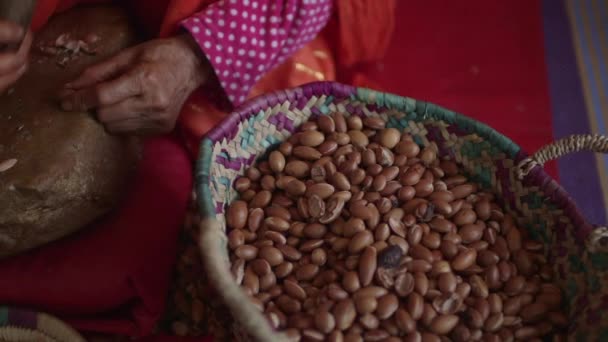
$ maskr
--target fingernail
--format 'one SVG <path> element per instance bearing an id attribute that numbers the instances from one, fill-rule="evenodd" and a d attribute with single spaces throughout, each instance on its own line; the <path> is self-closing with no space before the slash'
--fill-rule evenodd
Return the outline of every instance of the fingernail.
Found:
<path id="1" fill-rule="evenodd" d="M 64 88 L 72 88 L 73 86 L 73 84 L 71 83 L 66 83 L 64 86 Z"/>
<path id="2" fill-rule="evenodd" d="M 62 101 L 61 104 L 62 109 L 66 111 L 71 111 L 73 110 L 73 106 L 71 102 L 69 101 Z"/>

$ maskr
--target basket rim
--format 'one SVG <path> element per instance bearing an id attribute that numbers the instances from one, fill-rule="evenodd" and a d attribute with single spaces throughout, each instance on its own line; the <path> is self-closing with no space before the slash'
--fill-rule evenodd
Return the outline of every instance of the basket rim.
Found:
<path id="1" fill-rule="evenodd" d="M 19 308 L 4 306 L 0 306 L 0 333 L 4 332 L 8 333 L 10 329 L 11 336 L 20 338 L 30 336 L 31 333 L 36 333 L 44 335 L 50 339 L 62 342 L 76 342 L 85 340 L 77 331 L 66 323 L 53 316 L 42 312 L 38 312 Z"/>
<path id="2" fill-rule="evenodd" d="M 225 255 L 226 241 L 225 231 L 216 218 L 216 210 L 211 191 L 211 169 L 214 144 L 233 137 L 240 123 L 268 108 L 289 101 L 304 101 L 313 96 L 330 96 L 334 99 L 350 99 L 384 108 L 422 115 L 422 119 L 437 119 L 456 126 L 458 130 L 477 135 L 503 151 L 514 161 L 513 167 L 528 156 L 517 144 L 491 127 L 474 119 L 431 103 L 364 88 L 358 88 L 334 82 L 314 82 L 294 88 L 259 96 L 250 100 L 235 110 L 202 139 L 196 164 L 195 177 L 198 211 L 202 218 L 199 244 L 204 266 L 213 284 L 223 290 L 218 292 L 234 317 L 254 339 L 271 342 L 284 340 L 277 333 L 272 331 L 263 317 L 252 304 L 245 304 L 246 296 L 235 283 L 230 273 L 225 271 L 231 266 Z M 578 246 L 583 250 L 587 236 L 593 231 L 594 227 L 587 222 L 565 190 L 540 167 L 536 166 L 521 183 L 526 187 L 537 187 L 556 204 L 571 221 L 574 230 L 573 234 Z"/>
<path id="3" fill-rule="evenodd" d="M 328 95 L 337 98 L 349 98 L 395 110 L 413 110 L 425 117 L 447 119 L 469 133 L 474 133 L 509 153 L 515 161 L 515 165 L 529 156 L 519 145 L 495 129 L 475 119 L 432 103 L 398 95 L 365 88 L 356 87 L 336 82 L 326 81 L 309 83 L 298 87 L 273 92 L 255 97 L 247 101 L 230 113 L 225 119 L 206 134 L 202 139 L 196 164 L 195 177 L 195 189 L 197 193 L 198 205 L 198 211 L 204 217 L 215 215 L 214 208 L 208 206 L 210 195 L 208 189 L 210 160 L 209 149 L 213 143 L 219 141 L 230 134 L 231 130 L 237 127 L 239 123 L 248 119 L 262 110 L 282 103 L 288 100 L 293 101 L 314 96 Z M 522 182 L 528 186 L 536 186 L 555 202 L 572 221 L 573 225 L 576 229 L 575 235 L 580 245 L 584 245 L 585 241 L 594 228 L 585 218 L 565 189 L 559 185 L 542 167 L 536 166 Z"/>

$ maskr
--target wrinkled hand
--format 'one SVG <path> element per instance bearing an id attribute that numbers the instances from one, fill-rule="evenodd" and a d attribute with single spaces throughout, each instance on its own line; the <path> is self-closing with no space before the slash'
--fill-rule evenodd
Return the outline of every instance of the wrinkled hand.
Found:
<path id="1" fill-rule="evenodd" d="M 22 43 L 17 51 L 4 51 L 0 50 L 0 92 L 4 91 L 20 78 L 24 74 L 27 69 L 27 61 L 29 52 L 32 42 L 32 38 L 31 33 L 25 31 L 19 26 L 13 23 L 5 21 L 0 21 L 0 46 L 10 46 Z"/>
<path id="2" fill-rule="evenodd" d="M 69 111 L 78 111 L 95 110 L 98 119 L 110 133 L 121 133 L 142 135 L 167 133 L 173 129 L 182 106 L 190 94 L 206 80 L 210 68 L 194 42 L 189 36 L 179 36 L 174 38 L 153 40 L 126 50 L 103 62 L 86 69 L 80 77 L 66 85 L 60 94 L 62 109 Z"/>

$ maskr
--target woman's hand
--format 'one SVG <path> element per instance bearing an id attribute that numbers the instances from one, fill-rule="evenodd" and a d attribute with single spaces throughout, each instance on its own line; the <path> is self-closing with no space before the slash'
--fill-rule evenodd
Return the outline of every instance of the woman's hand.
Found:
<path id="1" fill-rule="evenodd" d="M 79 78 L 67 84 L 61 94 L 61 104 L 63 109 L 69 111 L 83 111 L 95 109 L 98 119 L 110 133 L 145 134 L 160 134 L 170 132 L 174 127 L 181 108 L 189 95 L 205 81 L 211 69 L 195 43 L 189 36 L 179 36 L 174 38 L 153 40 L 124 51 L 106 61 L 86 69 Z"/>
<path id="2" fill-rule="evenodd" d="M 13 23 L 6 21 L 0 21 L 0 47 L 12 46 L 22 43 L 17 51 L 4 50 L 0 50 L 0 92 L 3 92 L 21 77 L 27 69 L 27 60 L 32 41 L 31 34 L 26 32 L 19 26 Z"/>

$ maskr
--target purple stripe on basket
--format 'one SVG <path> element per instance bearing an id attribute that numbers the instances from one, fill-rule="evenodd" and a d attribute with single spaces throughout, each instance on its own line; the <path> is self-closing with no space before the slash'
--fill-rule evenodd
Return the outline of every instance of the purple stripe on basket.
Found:
<path id="1" fill-rule="evenodd" d="M 301 109 L 305 107 L 308 102 L 308 99 L 304 97 L 300 97 L 296 102 L 296 107 L 299 109 Z"/>
<path id="2" fill-rule="evenodd" d="M 256 156 L 257 155 L 250 155 L 246 160 L 246 165 L 248 165 L 248 166 L 253 164 L 255 160 Z"/>
<path id="3" fill-rule="evenodd" d="M 225 167 L 229 169 L 235 170 L 237 171 L 241 169 L 242 164 L 243 163 L 237 160 L 229 160 L 226 158 L 221 156 L 217 156 L 216 161 L 216 162 L 221 164 Z"/>
<path id="4" fill-rule="evenodd" d="M 361 117 L 365 116 L 363 110 L 361 106 L 356 106 L 351 113 Z"/>
<path id="5" fill-rule="evenodd" d="M 268 107 L 272 107 L 280 102 L 275 91 L 266 95 L 264 100 L 267 101 Z"/>
<path id="6" fill-rule="evenodd" d="M 33 312 L 22 310 L 14 309 L 10 309 L 8 315 L 8 325 L 14 325 L 20 327 L 24 327 L 36 329 L 37 327 L 37 314 Z"/>
<path id="7" fill-rule="evenodd" d="M 545 37 L 546 59 L 548 73 L 549 89 L 552 109 L 554 137 L 558 138 L 573 134 L 590 132 L 590 126 L 588 120 L 588 115 L 583 114 L 586 108 L 569 22 L 563 1 L 543 0 L 543 21 Z M 593 155 L 586 153 L 576 153 L 563 158 L 557 163 L 560 176 L 560 182 L 580 207 L 590 222 L 602 224 L 607 223 L 606 210 L 603 201 L 602 190 L 597 172 L 597 163 Z"/>
<path id="8" fill-rule="evenodd" d="M 448 126 L 446 130 L 451 134 L 455 134 L 457 136 L 465 136 L 469 134 L 471 134 L 470 133 L 462 129 L 461 129 L 455 125 L 451 124 L 453 125 Z"/>
<path id="9" fill-rule="evenodd" d="M 268 122 L 271 124 L 278 126 L 284 121 L 284 114 L 280 113 L 275 114 L 277 115 L 273 115 L 268 118 Z"/>
<path id="10" fill-rule="evenodd" d="M 277 118 L 278 119 L 284 124 L 293 122 L 293 120 L 288 117 L 285 113 L 281 112 L 275 115 Z"/>
<path id="11" fill-rule="evenodd" d="M 288 120 L 290 121 L 285 122 L 285 127 L 283 128 L 292 133 L 296 131 L 297 130 L 295 126 L 294 125 L 292 120 Z"/>
<path id="12" fill-rule="evenodd" d="M 550 197 L 554 204 L 563 210 L 564 214 L 569 217 L 575 230 L 574 235 L 577 241 L 577 247 L 583 248 L 585 239 L 593 228 L 583 216 L 577 207 L 571 196 L 560 186 L 540 167 L 534 167 L 521 183 L 525 186 L 535 186 L 539 187 L 541 191 Z M 527 156 L 522 150 L 516 157 L 515 161 L 516 165 Z"/>
<path id="13" fill-rule="evenodd" d="M 224 138 L 231 139 L 235 136 L 238 128 L 238 124 L 256 114 L 261 110 L 288 101 L 297 103 L 297 108 L 303 108 L 306 104 L 311 96 L 331 95 L 338 99 L 346 98 L 356 93 L 356 89 L 354 87 L 332 82 L 315 82 L 289 90 L 279 91 L 257 97 L 248 101 L 239 107 L 205 136 L 214 142 L 220 141 Z M 293 126 L 286 125 L 286 128 L 293 131 Z"/>
<path id="14" fill-rule="evenodd" d="M 380 111 L 379 107 L 380 108 L 377 104 L 373 103 L 369 103 L 371 104 L 367 104 L 366 107 L 371 111 L 376 111 L 380 112 Z"/>
<path id="15" fill-rule="evenodd" d="M 283 129 L 293 133 L 295 130 L 295 128 L 293 124 L 293 120 L 289 118 L 285 113 L 279 112 L 268 119 L 269 123 L 276 125 L 278 130 L 283 130 Z"/>
<path id="16" fill-rule="evenodd" d="M 427 129 L 429 138 L 436 143 L 438 147 L 438 152 L 441 157 L 454 157 L 454 153 L 453 149 L 445 145 L 446 138 L 441 134 L 441 130 L 437 127 L 432 126 L 428 126 Z"/>
<path id="17" fill-rule="evenodd" d="M 315 95 L 316 91 L 314 89 L 318 88 L 316 84 L 313 84 L 307 87 L 302 87 L 302 89 L 303 93 L 306 98 L 309 98 Z"/>
<path id="18" fill-rule="evenodd" d="M 285 91 L 280 91 L 274 94 L 277 96 L 275 98 L 278 104 L 279 103 L 285 103 L 283 102 L 287 101 L 287 96 Z"/>
<path id="19" fill-rule="evenodd" d="M 439 147 L 439 145 L 443 145 L 446 140 L 441 133 L 441 131 L 438 127 L 432 126 L 427 126 L 426 128 L 428 133 L 426 134 L 432 139 L 429 139 L 435 142 L 436 142 Z"/>
<path id="20" fill-rule="evenodd" d="M 238 127 L 238 124 L 242 121 L 238 114 L 234 113 L 230 115 L 210 132 L 207 135 L 208 138 L 214 142 L 220 141 L 225 137 L 230 136 L 232 131 Z"/>

